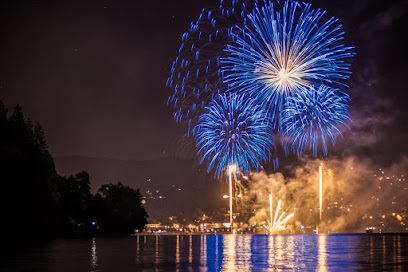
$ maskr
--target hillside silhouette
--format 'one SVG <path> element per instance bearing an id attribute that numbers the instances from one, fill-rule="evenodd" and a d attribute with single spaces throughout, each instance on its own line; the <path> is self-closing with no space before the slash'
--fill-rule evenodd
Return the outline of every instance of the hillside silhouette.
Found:
<path id="1" fill-rule="evenodd" d="M 140 191 L 113 181 L 102 185 L 92 194 L 90 188 L 90 177 L 88 172 L 81 170 L 66 176 L 62 176 L 57 173 L 53 159 L 48 150 L 44 130 L 39 122 L 33 123 L 29 118 L 25 118 L 21 106 L 17 104 L 10 114 L 0 99 L 0 209 L 1 219 L 0 230 L 3 236 L 14 240 L 21 239 L 37 239 L 61 237 L 118 236 L 127 236 L 134 232 L 142 230 L 147 222 L 147 214 L 142 204 L 142 196 Z"/>

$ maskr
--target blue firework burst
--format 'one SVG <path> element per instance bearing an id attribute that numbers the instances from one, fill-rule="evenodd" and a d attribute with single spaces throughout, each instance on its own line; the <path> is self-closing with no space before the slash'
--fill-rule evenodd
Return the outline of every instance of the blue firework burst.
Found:
<path id="1" fill-rule="evenodd" d="M 170 75 L 167 80 L 166 84 L 172 91 L 167 100 L 167 104 L 174 107 L 174 118 L 177 122 L 188 121 L 188 134 L 190 134 L 190 128 L 194 128 L 199 117 L 203 112 L 204 108 L 208 103 L 217 98 L 218 93 L 224 93 L 227 89 L 227 85 L 222 81 L 223 73 L 221 69 L 221 57 L 226 55 L 225 49 L 229 43 L 233 43 L 235 36 L 233 32 L 234 28 L 238 26 L 242 27 L 246 25 L 248 15 L 260 1 L 234 0 L 221 0 L 219 7 L 212 9 L 203 9 L 196 21 L 191 22 L 189 30 L 182 35 L 181 42 L 177 56 L 173 62 Z"/>
<path id="2" fill-rule="evenodd" d="M 348 95 L 338 89 L 332 88 L 321 84 L 318 88 L 310 88 L 302 92 L 296 93 L 287 100 L 285 107 L 282 113 L 282 121 L 284 137 L 283 138 L 283 145 L 288 147 L 294 151 L 300 156 L 305 150 L 311 150 L 316 157 L 321 150 L 325 157 L 328 153 L 328 143 L 335 145 L 336 136 L 342 136 L 341 127 L 347 127 L 350 121 L 348 110 L 348 103 L 350 99 Z"/>
<path id="3" fill-rule="evenodd" d="M 208 172 L 215 168 L 215 174 L 218 178 L 225 172 L 228 165 L 235 164 L 240 173 L 248 174 L 254 168 L 258 171 L 262 163 L 268 161 L 271 157 L 271 152 L 273 144 L 269 117 L 263 109 L 258 105 L 250 103 L 241 95 L 232 94 L 228 95 L 224 94 L 219 96 L 219 100 L 213 100 L 209 105 L 205 107 L 205 111 L 200 117 L 196 129 L 196 140 L 198 152 L 201 156 L 200 164 L 208 160 Z"/>
<path id="4" fill-rule="evenodd" d="M 288 97 L 301 93 L 306 89 L 315 84 L 344 84 L 342 81 L 350 76 L 349 64 L 344 60 L 353 56 L 352 47 L 348 47 L 342 44 L 344 34 L 341 30 L 341 26 L 336 18 L 324 19 L 325 11 L 312 9 L 310 4 L 293 1 L 286 1 L 283 6 L 278 8 L 271 2 L 255 7 L 253 11 L 247 15 L 248 21 L 243 27 L 236 26 L 234 32 L 234 43 L 229 44 L 226 50 L 227 56 L 221 57 L 221 69 L 224 74 L 223 81 L 228 84 L 228 90 L 242 93 L 264 105 L 272 115 L 274 129 L 281 129 L 280 116 Z"/>
<path id="5" fill-rule="evenodd" d="M 231 1 L 221 1 L 219 8 L 211 10 L 203 9 L 196 21 L 191 22 L 189 30 L 182 35 L 181 43 L 178 54 L 171 67 L 171 73 L 165 84 L 172 89 L 172 93 L 168 98 L 167 103 L 175 108 L 174 119 L 178 122 L 185 120 L 188 121 L 189 132 L 195 125 L 204 108 L 208 103 L 217 98 L 217 94 L 225 91 L 225 85 L 222 81 L 222 77 L 220 67 L 220 57 L 224 54 L 224 50 L 229 42 L 232 42 L 232 30 L 234 26 L 243 24 L 244 23 L 248 8 L 241 2 L 233 0 Z"/>

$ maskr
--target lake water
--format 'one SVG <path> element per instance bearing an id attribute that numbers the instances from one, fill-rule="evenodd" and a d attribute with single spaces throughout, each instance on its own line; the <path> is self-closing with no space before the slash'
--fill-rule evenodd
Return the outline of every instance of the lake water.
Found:
<path id="1" fill-rule="evenodd" d="M 400 234 L 372 234 L 325 234 L 271 235 L 245 235 L 190 235 L 168 236 L 142 236 L 119 239 L 108 239 L 100 238 L 85 240 L 59 240 L 51 241 L 45 244 L 17 248 L 4 251 L 0 256 L 0 271 L 113 271 L 118 272 L 139 271 L 285 271 L 408 271 L 408 235 Z"/>

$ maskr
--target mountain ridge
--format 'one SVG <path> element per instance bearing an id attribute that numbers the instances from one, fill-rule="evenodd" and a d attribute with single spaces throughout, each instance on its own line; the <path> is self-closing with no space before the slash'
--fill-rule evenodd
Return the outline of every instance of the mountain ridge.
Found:
<path id="1" fill-rule="evenodd" d="M 77 173 L 81 171 L 86 171 L 89 173 L 91 182 L 91 189 L 94 193 L 104 184 L 121 182 L 126 185 L 136 189 L 139 189 L 146 200 L 146 209 L 151 219 L 163 220 L 171 216 L 186 217 L 198 216 L 203 213 L 211 211 L 218 208 L 223 202 L 221 197 L 225 186 L 224 182 L 216 182 L 212 175 L 207 173 L 204 168 L 193 160 L 168 157 L 149 160 L 141 160 L 131 159 L 127 160 L 106 158 L 102 158 L 73 155 L 74 156 L 58 156 L 54 158 L 56 169 L 59 174 L 69 176 Z"/>

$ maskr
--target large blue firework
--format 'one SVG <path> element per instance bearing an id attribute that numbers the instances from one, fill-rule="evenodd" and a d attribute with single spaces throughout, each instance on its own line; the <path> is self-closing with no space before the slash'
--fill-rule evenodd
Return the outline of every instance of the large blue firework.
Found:
<path id="1" fill-rule="evenodd" d="M 258 105 L 249 103 L 242 95 L 231 94 L 229 95 L 224 94 L 219 96 L 219 100 L 213 100 L 209 105 L 205 107 L 205 111 L 200 117 L 196 129 L 196 140 L 198 152 L 201 156 L 200 164 L 208 160 L 208 172 L 215 168 L 215 175 L 219 177 L 224 174 L 228 165 L 235 165 L 240 173 L 247 174 L 253 169 L 259 170 L 261 163 L 268 161 L 271 157 L 271 152 L 273 144 L 269 117 L 263 109 Z"/>
<path id="2" fill-rule="evenodd" d="M 328 142 L 334 146 L 335 142 L 337 136 L 342 136 L 341 127 L 348 127 L 348 123 L 351 121 L 349 117 L 348 108 L 349 96 L 338 89 L 332 88 L 321 84 L 317 89 L 313 88 L 309 88 L 303 92 L 296 93 L 288 98 L 282 113 L 282 125 L 284 134 L 283 141 L 283 145 L 288 147 L 294 151 L 300 156 L 305 150 L 309 150 L 313 151 L 313 155 L 317 156 L 320 149 L 325 157 L 328 152 Z"/>
<path id="3" fill-rule="evenodd" d="M 228 84 L 228 90 L 243 93 L 248 97 L 255 99 L 267 108 L 273 119 L 274 129 L 281 130 L 280 114 L 288 97 L 299 94 L 309 87 L 315 84 L 329 84 L 333 85 L 344 84 L 342 81 L 350 76 L 349 65 L 344 60 L 353 56 L 352 47 L 344 46 L 341 42 L 345 33 L 341 31 L 341 26 L 335 17 L 324 20 L 325 11 L 318 9 L 313 11 L 310 4 L 288 0 L 278 9 L 273 3 L 269 2 L 257 7 L 247 15 L 248 21 L 244 27 L 236 26 L 234 32 L 234 43 L 229 44 L 226 50 L 227 56 L 221 58 L 221 69 L 224 74 L 223 81 Z"/>
<path id="4" fill-rule="evenodd" d="M 201 163 L 208 160 L 208 170 L 214 169 L 217 176 L 221 175 L 228 164 L 236 164 L 241 172 L 247 174 L 252 168 L 259 169 L 261 163 L 270 159 L 275 147 L 272 141 L 274 135 L 282 136 L 283 147 L 295 151 L 299 156 L 307 149 L 311 149 L 316 157 L 320 150 L 327 156 L 329 140 L 334 146 L 336 136 L 341 135 L 340 126 L 350 121 L 348 114 L 348 96 L 337 88 L 346 87 L 345 81 L 350 75 L 348 59 L 354 56 L 353 47 L 345 46 L 342 42 L 344 36 L 337 18 L 327 18 L 324 10 L 313 10 L 310 4 L 288 0 L 281 5 L 278 1 L 274 3 L 268 0 L 221 0 L 219 7 L 211 10 L 203 9 L 197 20 L 191 23 L 188 31 L 183 33 L 178 54 L 172 65 L 167 85 L 172 90 L 167 102 L 174 107 L 174 118 L 177 122 L 188 121 L 187 134 L 195 137 L 201 158 Z"/>

